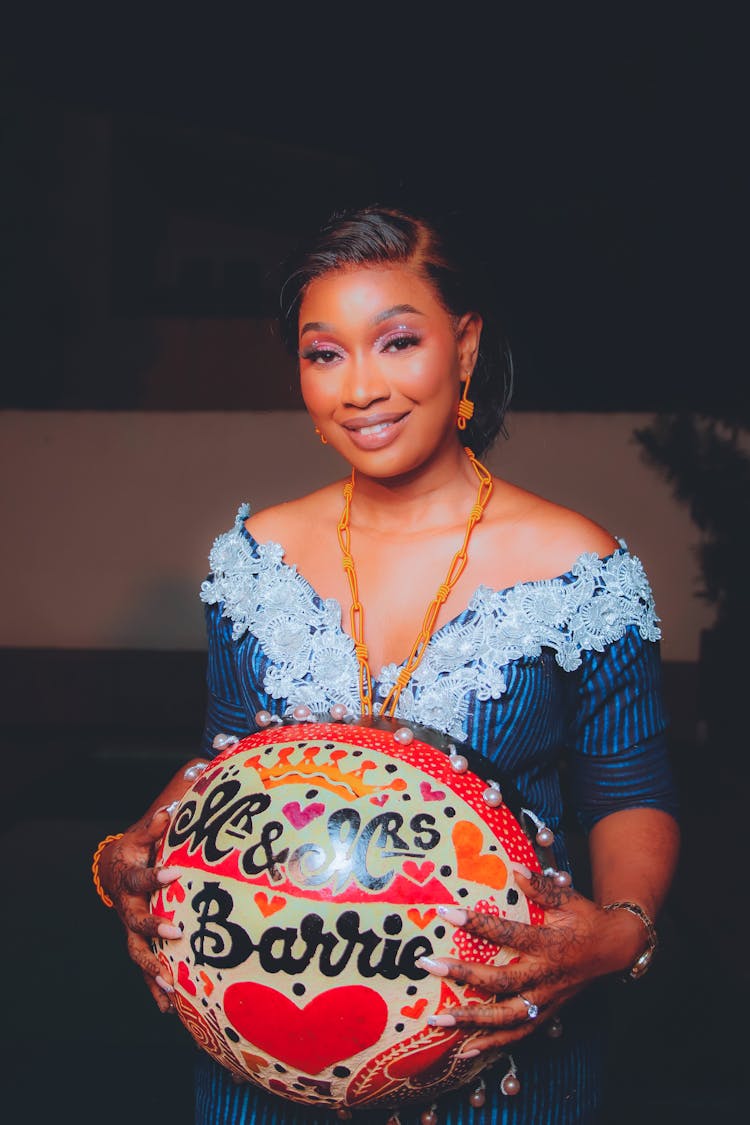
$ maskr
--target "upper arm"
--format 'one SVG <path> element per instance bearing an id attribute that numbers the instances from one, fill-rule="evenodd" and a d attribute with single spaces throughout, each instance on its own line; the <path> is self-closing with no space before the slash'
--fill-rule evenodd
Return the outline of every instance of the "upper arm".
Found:
<path id="1" fill-rule="evenodd" d="M 668 721 L 662 693 L 659 646 L 656 641 L 643 639 L 636 625 L 630 625 L 619 639 L 605 646 L 603 652 L 591 651 L 584 653 L 581 667 L 574 675 L 574 693 L 568 743 L 570 752 L 574 803 L 579 820 L 586 829 L 613 812 L 636 807 L 656 808 L 675 816 L 677 809 L 677 795 L 672 774 L 667 736 Z"/>
<path id="2" fill-rule="evenodd" d="M 232 638 L 232 620 L 221 616 L 221 603 L 206 604 L 205 611 L 208 647 L 206 677 L 207 695 L 205 719 L 201 751 L 208 756 L 214 756 L 213 739 L 217 733 L 235 734 L 241 736 L 249 732 L 250 724 L 246 708 L 243 703 L 236 658 L 237 644 Z"/>

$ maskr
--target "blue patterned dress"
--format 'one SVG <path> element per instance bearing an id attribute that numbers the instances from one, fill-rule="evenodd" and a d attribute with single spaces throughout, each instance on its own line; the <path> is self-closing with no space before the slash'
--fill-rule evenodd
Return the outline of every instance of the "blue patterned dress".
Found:
<path id="1" fill-rule="evenodd" d="M 607 814 L 636 806 L 675 811 L 676 802 L 665 737 L 666 721 L 660 689 L 659 632 L 651 591 L 640 561 L 622 546 L 606 558 L 583 553 L 567 573 L 553 579 L 520 583 L 498 592 L 481 585 L 465 610 L 433 634 L 423 660 L 400 697 L 397 714 L 405 720 L 438 730 L 478 751 L 515 783 L 525 806 L 554 831 L 556 864 L 570 869 L 562 822 L 564 788 L 585 831 Z M 342 629 L 340 605 L 333 599 L 323 600 L 293 566 L 285 564 L 281 545 L 256 542 L 243 526 L 250 508 L 241 506 L 233 529 L 216 539 L 210 556 L 211 574 L 201 589 L 208 629 L 208 702 L 203 751 L 210 757 L 217 732 L 245 735 L 257 729 L 253 718 L 261 708 L 286 718 L 302 702 L 321 715 L 341 701 L 354 713 L 359 712 L 358 669 L 352 638 Z M 522 1086 L 517 1097 L 504 1097 L 498 1088 L 503 1071 L 487 1074 L 487 1102 L 483 1109 L 471 1109 L 466 1089 L 439 1099 L 439 1125 L 553 1125 L 593 1120 L 601 1095 L 602 1033 L 594 989 L 564 1009 L 564 1035 L 550 1040 L 543 1029 L 511 1048 Z M 199 1125 L 304 1125 L 337 1121 L 334 1113 L 285 1101 L 250 1085 L 236 1085 L 225 1070 L 201 1052 L 197 1066 L 196 1121 Z M 389 664 L 372 683 L 376 706 L 391 687 L 400 668 Z M 355 1113 L 355 1125 L 383 1125 L 390 1114 L 382 1109 Z M 416 1125 L 424 1106 L 399 1111 L 400 1125 Z"/>

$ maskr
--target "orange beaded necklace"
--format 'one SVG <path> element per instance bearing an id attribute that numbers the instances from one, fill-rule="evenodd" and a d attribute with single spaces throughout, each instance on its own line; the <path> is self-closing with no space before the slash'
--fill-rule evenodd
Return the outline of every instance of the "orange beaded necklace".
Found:
<path id="1" fill-rule="evenodd" d="M 476 458 L 467 446 L 465 451 L 479 480 L 477 496 L 469 515 L 462 544 L 454 556 L 444 580 L 427 610 L 420 630 L 404 667 L 399 671 L 395 683 L 383 702 L 380 714 L 392 719 L 402 691 L 421 662 L 434 629 L 438 614 L 464 570 L 468 560 L 468 544 L 474 528 L 483 515 L 493 490 L 492 475 Z M 355 469 L 344 487 L 344 507 L 337 529 L 343 564 L 349 583 L 351 593 L 350 626 L 359 667 L 359 691 L 362 717 L 372 716 L 372 679 L 364 633 L 365 628 L 364 609 L 359 599 L 355 562 L 351 553 L 350 511 L 355 481 Z"/>

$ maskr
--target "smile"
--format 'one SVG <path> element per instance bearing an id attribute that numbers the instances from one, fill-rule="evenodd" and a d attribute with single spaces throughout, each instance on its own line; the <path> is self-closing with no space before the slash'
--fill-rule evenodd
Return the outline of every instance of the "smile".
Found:
<path id="1" fill-rule="evenodd" d="M 384 432 L 388 428 L 394 423 L 390 422 L 387 422 L 385 423 L 379 423 L 361 428 L 358 432 L 362 436 Z"/>
<path id="2" fill-rule="evenodd" d="M 408 416 L 408 411 L 407 413 L 373 415 L 348 421 L 342 424 L 352 443 L 358 448 L 364 450 L 374 450 L 379 449 L 387 445 L 396 438 Z"/>

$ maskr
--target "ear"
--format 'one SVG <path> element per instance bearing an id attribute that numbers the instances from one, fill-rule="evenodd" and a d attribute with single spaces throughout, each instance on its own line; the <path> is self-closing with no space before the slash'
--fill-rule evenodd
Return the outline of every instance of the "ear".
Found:
<path id="1" fill-rule="evenodd" d="M 471 312 L 463 315 L 458 322 L 456 334 L 456 338 L 460 368 L 460 375 L 461 381 L 465 381 L 471 376 L 477 361 L 483 321 L 479 314 Z"/>

